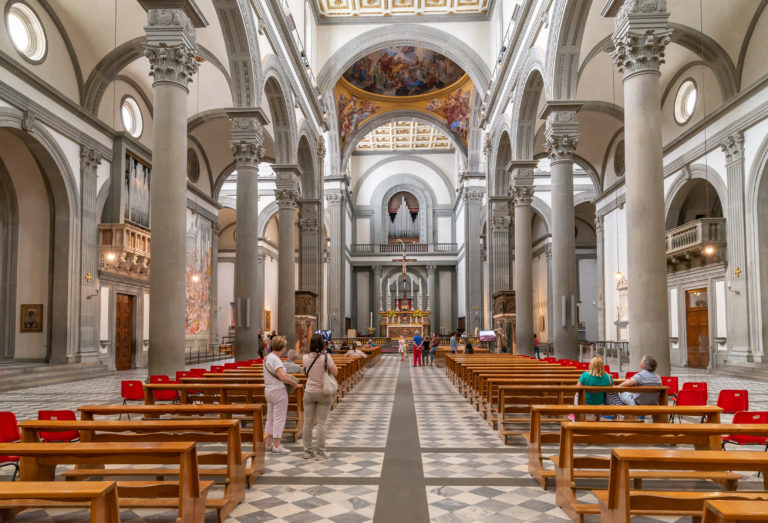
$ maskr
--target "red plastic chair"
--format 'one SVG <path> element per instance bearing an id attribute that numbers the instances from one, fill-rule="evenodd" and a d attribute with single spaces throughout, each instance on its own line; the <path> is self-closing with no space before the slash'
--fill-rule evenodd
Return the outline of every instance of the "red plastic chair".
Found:
<path id="1" fill-rule="evenodd" d="M 553 357 L 546 357 L 548 358 L 545 358 L 542 360 L 550 363 L 553 363 L 557 362 L 557 358 Z"/>
<path id="2" fill-rule="evenodd" d="M 682 386 L 681 390 L 695 390 L 707 392 L 708 391 L 708 387 L 706 382 L 685 382 Z"/>
<path id="3" fill-rule="evenodd" d="M 576 364 L 576 368 L 579 370 L 588 370 L 590 364 L 587 362 L 579 362 Z"/>
<path id="4" fill-rule="evenodd" d="M 225 367 L 222 365 L 211 365 L 210 370 L 211 373 L 221 373 L 224 371 Z"/>
<path id="5" fill-rule="evenodd" d="M 619 373 L 617 372 L 608 372 L 612 377 L 614 381 L 615 381 L 619 379 Z"/>
<path id="6" fill-rule="evenodd" d="M 697 390 L 684 390 L 679 390 L 674 406 L 703 406 L 707 405 L 707 395 L 705 391 Z M 682 422 L 682 418 L 678 414 L 678 421 Z M 705 416 L 702 416 L 702 423 L 705 419 Z M 674 420 L 672 415 L 670 421 Z"/>
<path id="7" fill-rule="evenodd" d="M 241 367 L 249 367 L 251 364 L 247 361 L 237 361 L 236 363 L 235 361 L 236 368 Z"/>
<path id="8" fill-rule="evenodd" d="M 766 447 L 763 449 L 768 451 L 768 437 L 758 436 L 754 436 L 743 434 L 731 434 L 722 436 L 722 449 L 725 450 L 727 443 L 739 445 L 761 445 Z M 768 412 L 735 412 L 733 419 L 733 424 L 763 424 L 768 423 Z"/>
<path id="9" fill-rule="evenodd" d="M 610 366 L 608 365 L 604 365 L 604 368 L 605 372 L 609 373 L 611 372 L 610 370 Z"/>
<path id="10" fill-rule="evenodd" d="M 733 390 L 725 389 L 720 391 L 718 396 L 717 405 L 722 408 L 724 413 L 736 413 L 742 411 L 748 411 L 749 409 L 748 390 Z"/>
<path id="11" fill-rule="evenodd" d="M 15 414 L 12 412 L 6 411 L 0 413 L 0 443 L 11 443 L 19 441 L 21 438 Z M 10 466 L 14 467 L 14 471 L 12 481 L 15 481 L 17 475 L 19 470 L 19 456 L 4 456 L 0 455 L 0 467 L 6 466 Z"/>
<path id="12" fill-rule="evenodd" d="M 679 391 L 679 384 L 678 377 L 661 377 L 662 385 L 668 386 L 668 396 L 673 399 L 675 399 Z"/>
<path id="13" fill-rule="evenodd" d="M 123 405 L 127 405 L 127 401 L 138 401 L 143 402 L 145 398 L 144 385 L 142 381 L 138 380 L 121 380 L 121 396 L 123 399 Z M 130 415 L 128 412 L 127 416 L 130 421 Z M 122 419 L 122 414 L 120 414 L 119 419 Z"/>
<path id="14" fill-rule="evenodd" d="M 236 369 L 238 366 L 238 364 L 234 363 L 226 363 L 225 365 L 224 363 L 224 368 L 229 369 Z"/>
<path id="15" fill-rule="evenodd" d="M 192 376 L 198 377 L 202 377 L 208 372 L 206 369 L 202 368 L 193 368 L 186 372 L 190 372 Z"/>
<path id="16" fill-rule="evenodd" d="M 190 377 L 196 377 L 195 374 L 190 371 L 176 371 L 175 376 L 175 380 L 178 384 L 179 383 L 181 382 L 181 378 Z"/>
<path id="17" fill-rule="evenodd" d="M 40 439 L 44 442 L 72 442 L 80 439 L 80 433 L 75 429 L 70 431 L 39 431 Z M 53 420 L 76 421 L 77 419 L 75 412 L 71 410 L 40 410 L 38 413 L 38 420 Z"/>
<path id="18" fill-rule="evenodd" d="M 638 372 L 634 371 L 627 371 L 625 375 L 625 379 L 630 379 L 636 374 L 638 374 Z"/>
<path id="19" fill-rule="evenodd" d="M 159 390 L 154 392 L 154 396 L 155 400 L 160 401 L 171 401 L 175 402 L 179 399 L 179 395 L 178 391 L 168 390 Z M 150 383 L 172 383 L 171 379 L 166 375 L 150 375 Z"/>

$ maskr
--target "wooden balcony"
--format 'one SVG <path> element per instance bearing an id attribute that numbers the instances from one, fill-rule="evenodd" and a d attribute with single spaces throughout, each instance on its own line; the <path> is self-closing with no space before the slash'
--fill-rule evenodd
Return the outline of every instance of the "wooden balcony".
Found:
<path id="1" fill-rule="evenodd" d="M 144 229 L 128 224 L 99 224 L 99 271 L 118 275 L 122 275 L 143 280 L 148 280 L 149 276 L 151 245 L 151 234 Z"/>
<path id="2" fill-rule="evenodd" d="M 676 265 L 682 262 L 691 262 L 695 259 L 702 258 L 701 265 L 723 259 L 726 246 L 726 218 L 703 218 L 666 231 L 666 252 L 668 264 Z"/>

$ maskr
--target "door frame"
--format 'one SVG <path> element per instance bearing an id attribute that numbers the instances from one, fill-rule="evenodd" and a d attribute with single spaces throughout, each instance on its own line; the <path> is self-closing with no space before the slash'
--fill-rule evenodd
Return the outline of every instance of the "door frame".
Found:
<path id="1" fill-rule="evenodd" d="M 112 361 L 115 367 L 117 363 L 116 356 L 116 345 L 117 301 L 118 295 L 127 296 L 131 298 L 131 344 L 130 369 L 124 369 L 127 370 L 133 370 L 137 368 L 136 363 L 136 354 L 137 342 L 136 338 L 137 312 L 137 304 L 138 296 L 134 294 L 116 291 L 115 290 L 113 299 L 115 312 L 113 316 L 112 327 L 114 335 L 114 341 L 112 353 Z"/>
<path id="2" fill-rule="evenodd" d="M 102 362 L 114 371 L 115 364 L 116 323 L 117 293 L 133 296 L 133 338 L 132 365 L 134 369 L 146 367 L 148 355 L 146 351 L 143 326 L 144 322 L 144 293 L 149 294 L 149 282 L 138 282 L 134 283 L 118 276 L 105 273 L 100 273 L 101 288 L 108 288 L 110 293 L 108 311 L 108 340 L 99 340 L 103 347 L 106 343 L 107 349 L 101 354 Z"/>
<path id="3" fill-rule="evenodd" d="M 683 289 L 684 309 L 684 320 L 685 344 L 684 346 L 686 358 L 686 368 L 707 369 L 712 367 L 712 360 L 715 356 L 713 353 L 713 343 L 712 335 L 713 331 L 712 320 L 712 311 L 713 295 L 711 291 L 711 286 L 707 284 L 702 286 L 696 286 L 689 288 Z M 690 367 L 689 360 L 690 340 L 688 340 L 688 316 L 691 309 L 689 305 L 689 294 L 702 291 L 706 292 L 707 298 L 706 312 L 707 324 L 707 358 L 708 364 L 704 367 Z M 700 313 L 702 308 L 696 308 Z"/>

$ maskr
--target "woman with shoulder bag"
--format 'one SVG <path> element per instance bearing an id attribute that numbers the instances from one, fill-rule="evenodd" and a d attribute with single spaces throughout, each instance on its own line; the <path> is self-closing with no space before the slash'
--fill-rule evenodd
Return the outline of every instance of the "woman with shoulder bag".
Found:
<path id="1" fill-rule="evenodd" d="M 296 387 L 296 380 L 286 372 L 281 357 L 286 347 L 286 339 L 281 336 L 275 336 L 271 341 L 272 352 L 266 357 L 263 366 L 263 375 L 265 387 L 265 396 L 267 404 L 266 437 L 265 448 L 277 454 L 288 454 L 290 450 L 279 445 L 286 420 L 289 390 L 292 392 Z"/>
<path id="2" fill-rule="evenodd" d="M 335 377 L 339 372 L 331 357 L 324 353 L 325 342 L 320 334 L 313 334 L 310 340 L 309 347 L 309 353 L 303 357 L 303 365 L 307 379 L 303 398 L 304 416 L 303 435 L 304 459 L 314 459 L 320 461 L 328 458 L 325 449 L 326 422 L 330 410 L 333 394 L 324 394 L 324 380 L 327 373 Z M 316 412 L 317 414 L 318 437 L 316 447 L 313 447 L 313 425 Z"/>

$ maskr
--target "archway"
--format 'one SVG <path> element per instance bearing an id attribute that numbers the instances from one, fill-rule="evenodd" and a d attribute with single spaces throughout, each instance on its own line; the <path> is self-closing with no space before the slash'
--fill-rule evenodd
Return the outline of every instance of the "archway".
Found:
<path id="1" fill-rule="evenodd" d="M 266 95 L 271 117 L 271 124 L 275 145 L 275 155 L 278 164 L 287 164 L 291 162 L 292 153 L 295 149 L 293 144 L 292 133 L 292 117 L 288 110 L 289 105 L 285 96 L 283 87 L 274 74 L 268 77 L 264 86 L 264 94 Z"/>
<path id="2" fill-rule="evenodd" d="M 666 230 L 671 229 L 699 219 L 708 218 L 723 218 L 723 206 L 715 186 L 707 180 L 699 178 L 694 178 L 684 182 L 673 196 L 669 203 L 666 219 Z"/>
<path id="3" fill-rule="evenodd" d="M 0 157 L 0 334 L 0 360 L 14 358 L 15 335 L 16 285 L 16 263 L 18 232 L 18 207 L 16 195 L 8 170 Z"/>
<path id="4" fill-rule="evenodd" d="M 762 342 L 763 352 L 768 346 L 768 167 L 766 167 L 762 174 L 757 195 L 756 218 L 757 227 L 758 243 L 756 250 L 759 263 L 759 292 L 758 297 L 760 304 L 762 332 Z"/>

